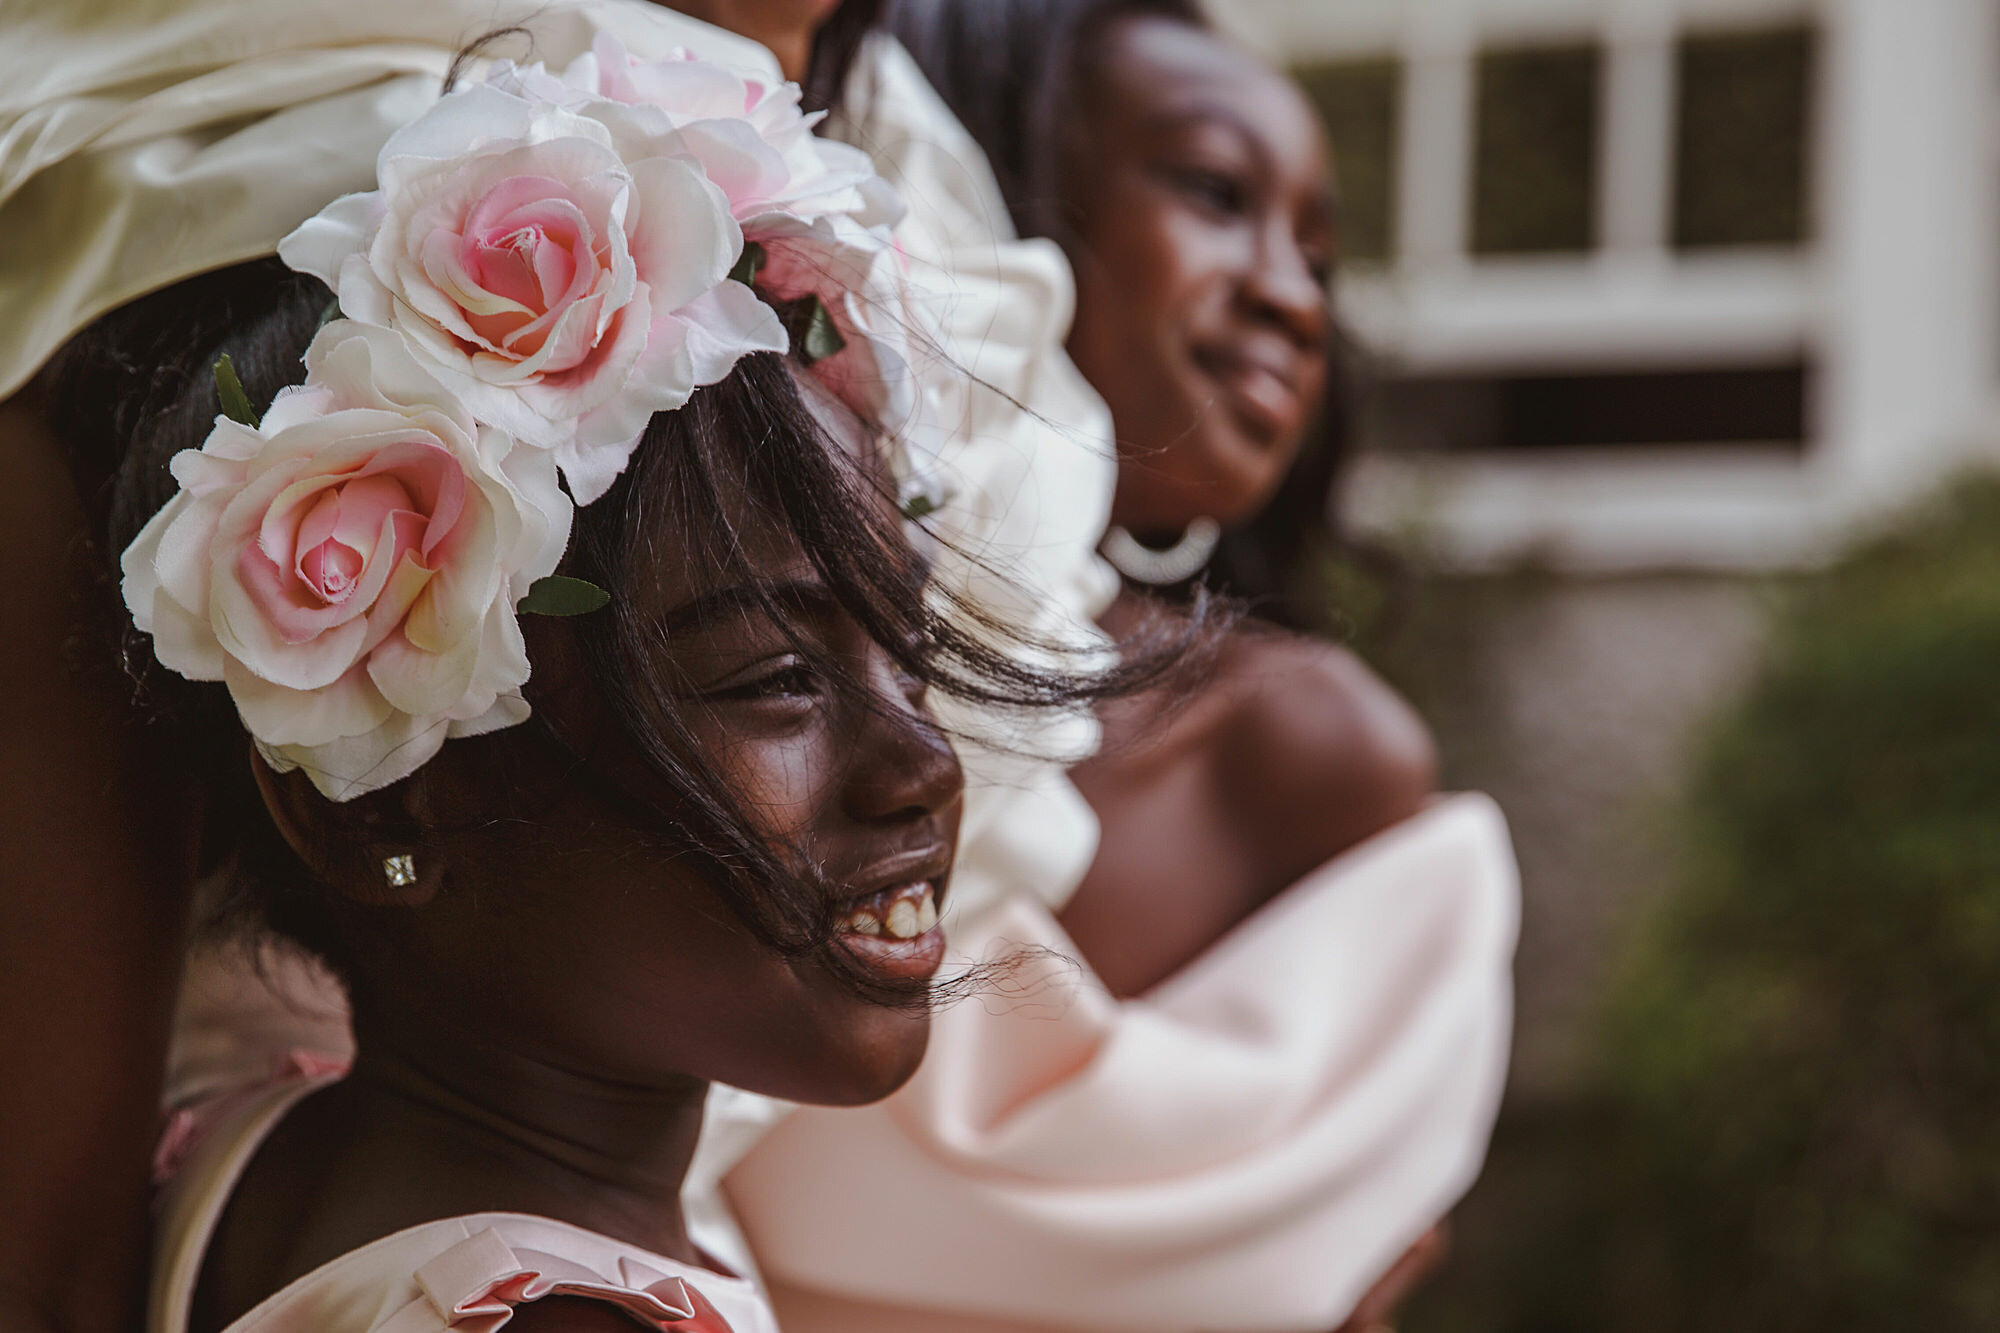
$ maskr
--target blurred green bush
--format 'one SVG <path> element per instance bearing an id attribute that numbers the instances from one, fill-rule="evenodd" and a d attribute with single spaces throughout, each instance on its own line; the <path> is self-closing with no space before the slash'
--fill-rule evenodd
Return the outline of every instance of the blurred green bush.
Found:
<path id="1" fill-rule="evenodd" d="M 2000 478 L 1975 478 L 1785 597 L 1767 664 L 1742 698 L 1711 724 L 1670 813 L 1680 850 L 1666 907 L 1643 923 L 1602 1018 L 1588 1095 L 1553 1118 L 1515 1127 L 1483 1190 L 1515 1220 L 1504 1246 L 1412 1310 L 1408 1328 L 1529 1333 L 1765 1333 L 2000 1330 Z"/>

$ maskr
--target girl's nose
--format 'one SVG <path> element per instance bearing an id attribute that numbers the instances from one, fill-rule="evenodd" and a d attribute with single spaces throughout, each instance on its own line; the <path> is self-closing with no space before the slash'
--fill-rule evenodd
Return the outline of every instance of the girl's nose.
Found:
<path id="1" fill-rule="evenodd" d="M 957 800 L 963 791 L 963 774 L 955 752 L 924 706 L 923 691 L 900 673 L 886 653 L 877 653 L 872 668 L 867 717 L 859 737 L 847 793 L 848 814 L 860 821 L 881 822 L 918 818 L 939 813 Z"/>

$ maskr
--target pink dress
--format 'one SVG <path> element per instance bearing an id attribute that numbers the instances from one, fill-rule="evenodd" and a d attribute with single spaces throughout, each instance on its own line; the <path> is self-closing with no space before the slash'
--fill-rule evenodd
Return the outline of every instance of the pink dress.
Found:
<path id="1" fill-rule="evenodd" d="M 445 1330 L 491 1333 L 510 1322 L 514 1308 L 551 1295 L 598 1300 L 624 1311 L 638 1327 L 680 1333 L 777 1333 L 769 1306 L 748 1281 L 697 1268 L 554 1219 L 515 1214 L 483 1213 L 435 1220 L 377 1240 L 300 1277 L 229 1325 L 228 1333 L 435 1333 Z M 203 1127 L 176 1164 L 162 1197 L 147 1333 L 184 1333 L 203 1257 L 236 1182 L 262 1142 L 296 1102 L 339 1077 L 339 1072 L 297 1073 L 271 1084 L 213 1099 L 193 1113 Z"/>

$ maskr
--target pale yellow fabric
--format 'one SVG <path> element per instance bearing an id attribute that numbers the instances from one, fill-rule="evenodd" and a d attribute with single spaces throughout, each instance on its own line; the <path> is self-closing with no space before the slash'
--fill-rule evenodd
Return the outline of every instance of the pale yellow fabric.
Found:
<path id="1" fill-rule="evenodd" d="M 539 57 L 559 64 L 588 49 L 594 31 L 609 25 L 636 55 L 660 58 L 680 48 L 775 79 L 775 61 L 756 43 L 637 0 L 0 0 L 0 293 L 0 399 L 17 390 L 68 337 L 111 308 L 194 274 L 274 253 L 278 240 L 337 196 L 373 187 L 376 154 L 388 135 L 436 98 L 454 54 L 468 42 L 516 21 L 531 25 Z"/>

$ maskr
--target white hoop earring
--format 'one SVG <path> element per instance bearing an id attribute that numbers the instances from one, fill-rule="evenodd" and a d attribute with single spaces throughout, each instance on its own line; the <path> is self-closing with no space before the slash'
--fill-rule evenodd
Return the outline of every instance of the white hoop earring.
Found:
<path id="1" fill-rule="evenodd" d="M 1209 562 L 1218 547 L 1222 533 L 1220 522 L 1204 514 L 1192 520 L 1180 538 L 1170 547 L 1159 549 L 1142 544 L 1123 526 L 1113 525 L 1106 532 L 1099 549 L 1104 558 L 1123 576 L 1135 582 L 1153 586 L 1166 586 L 1182 582 L 1194 576 Z"/>

